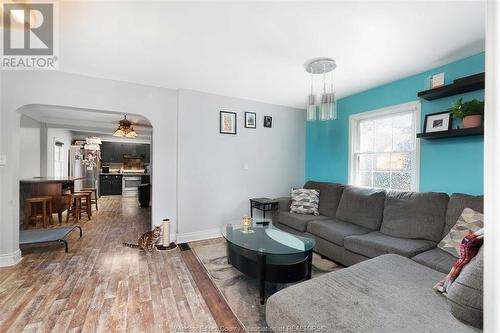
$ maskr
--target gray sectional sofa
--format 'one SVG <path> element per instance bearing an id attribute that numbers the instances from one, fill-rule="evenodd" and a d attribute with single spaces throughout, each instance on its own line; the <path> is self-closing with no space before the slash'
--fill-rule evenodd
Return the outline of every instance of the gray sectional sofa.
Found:
<path id="1" fill-rule="evenodd" d="M 445 297 L 433 291 L 432 287 L 449 272 L 456 259 L 450 254 L 437 248 L 437 244 L 451 229 L 466 207 L 482 212 L 483 206 L 483 197 L 460 194 L 435 193 L 390 191 L 319 182 L 307 182 L 303 187 L 320 190 L 319 216 L 290 213 L 290 198 L 279 198 L 279 209 L 273 214 L 273 224 L 285 231 L 314 238 L 316 242 L 315 252 L 346 266 L 352 266 L 282 290 L 269 298 L 266 309 L 266 319 L 270 327 L 278 331 L 286 326 L 318 326 L 332 332 L 399 332 L 403 330 L 411 332 L 468 332 L 476 329 L 456 319 L 451 313 Z M 462 312 L 482 310 L 482 292 L 480 301 L 472 296 L 470 307 L 451 304 L 452 310 Z M 472 318 L 468 323 L 478 325 Z"/>

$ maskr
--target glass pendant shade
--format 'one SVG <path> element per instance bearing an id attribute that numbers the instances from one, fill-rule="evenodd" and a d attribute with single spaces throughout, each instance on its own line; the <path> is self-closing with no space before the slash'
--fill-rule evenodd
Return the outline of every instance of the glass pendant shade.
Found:
<path id="1" fill-rule="evenodd" d="M 131 129 L 125 136 L 128 138 L 136 138 L 137 136 L 137 135 L 134 129 L 132 127 Z"/>
<path id="2" fill-rule="evenodd" d="M 329 119 L 329 109 L 328 98 L 328 94 L 324 94 L 321 96 L 320 113 L 319 120 L 324 121 L 330 120 Z"/>
<path id="3" fill-rule="evenodd" d="M 114 133 L 113 136 L 120 137 L 124 136 L 124 134 L 122 130 L 120 129 L 122 128 L 118 128 Z"/>
<path id="4" fill-rule="evenodd" d="M 316 111 L 316 105 L 315 100 L 316 102 L 316 97 L 314 94 L 310 94 L 312 95 L 309 95 L 307 107 L 307 121 L 316 121 L 317 116 Z"/>
<path id="5" fill-rule="evenodd" d="M 337 113 L 336 100 L 335 93 L 333 92 L 329 94 L 329 119 L 332 120 L 336 120 L 337 118 Z"/>

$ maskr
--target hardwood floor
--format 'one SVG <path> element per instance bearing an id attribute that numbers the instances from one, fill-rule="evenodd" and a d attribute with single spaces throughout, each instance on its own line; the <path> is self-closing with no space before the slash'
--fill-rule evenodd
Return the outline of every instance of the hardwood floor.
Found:
<path id="1" fill-rule="evenodd" d="M 139 209 L 135 198 L 100 198 L 99 211 L 94 213 L 91 221 L 80 221 L 84 234 L 80 240 L 76 231 L 69 238 L 69 253 L 65 254 L 62 244 L 22 247 L 23 260 L 14 267 L 0 268 L 0 332 L 167 332 L 202 331 L 212 332 L 217 330 L 217 324 L 182 258 L 180 251 L 158 252 L 149 257 L 142 251 L 121 246 L 122 241 L 136 241 L 139 235 L 149 229 L 150 209 Z"/>

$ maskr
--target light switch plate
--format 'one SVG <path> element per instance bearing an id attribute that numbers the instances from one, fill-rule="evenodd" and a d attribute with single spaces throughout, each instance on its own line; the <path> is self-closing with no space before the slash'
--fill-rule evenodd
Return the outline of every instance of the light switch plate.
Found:
<path id="1" fill-rule="evenodd" d="M 7 159 L 6 155 L 0 155 L 0 166 L 5 166 L 7 163 Z"/>

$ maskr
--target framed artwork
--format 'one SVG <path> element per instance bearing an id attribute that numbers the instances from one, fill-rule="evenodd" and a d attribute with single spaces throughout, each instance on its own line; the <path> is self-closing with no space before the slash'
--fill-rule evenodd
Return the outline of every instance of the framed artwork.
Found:
<path id="1" fill-rule="evenodd" d="M 245 112 L 245 128 L 251 128 L 255 129 L 256 127 L 256 113 L 250 112 Z"/>
<path id="2" fill-rule="evenodd" d="M 429 114 L 425 116 L 424 129 L 424 133 L 438 132 L 445 131 L 451 129 L 451 116 L 450 112 L 446 111 L 446 112 L 435 113 L 433 114 Z"/>
<path id="3" fill-rule="evenodd" d="M 234 136 L 237 132 L 237 126 L 236 128 L 237 120 L 237 114 L 233 112 L 224 111 L 220 111 L 220 133 L 223 134 L 234 134 Z"/>
<path id="4" fill-rule="evenodd" d="M 264 124 L 263 126 L 267 128 L 271 128 L 272 126 L 272 117 L 270 116 L 264 116 Z"/>

